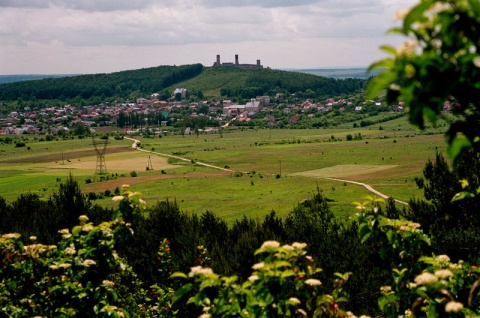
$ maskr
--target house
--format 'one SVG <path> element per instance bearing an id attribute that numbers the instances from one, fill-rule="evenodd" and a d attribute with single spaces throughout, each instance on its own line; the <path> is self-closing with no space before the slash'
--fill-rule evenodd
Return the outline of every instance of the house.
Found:
<path id="1" fill-rule="evenodd" d="M 356 106 L 354 110 L 357 111 L 361 111 L 362 110 L 362 106 Z"/>
<path id="2" fill-rule="evenodd" d="M 251 101 L 246 103 L 245 107 L 245 111 L 246 110 L 250 112 L 257 112 L 261 110 L 260 103 L 261 102 L 254 99 L 251 99 Z"/>
<path id="3" fill-rule="evenodd" d="M 259 101 L 264 104 L 269 104 L 270 102 L 270 96 L 258 96 L 257 95 L 256 100 Z"/>
<path id="4" fill-rule="evenodd" d="M 137 104 L 144 104 L 148 103 L 148 100 L 144 98 L 138 98 L 136 101 Z"/>
<path id="5" fill-rule="evenodd" d="M 180 98 L 183 99 L 187 98 L 186 97 L 186 92 L 188 91 L 184 88 L 177 88 L 173 91 L 172 96 L 172 98 L 176 98 L 177 94 L 180 94 Z"/>
<path id="6" fill-rule="evenodd" d="M 293 115 L 293 116 L 289 118 L 289 123 L 292 124 L 297 123 L 299 116 L 299 114 L 297 114 Z"/>

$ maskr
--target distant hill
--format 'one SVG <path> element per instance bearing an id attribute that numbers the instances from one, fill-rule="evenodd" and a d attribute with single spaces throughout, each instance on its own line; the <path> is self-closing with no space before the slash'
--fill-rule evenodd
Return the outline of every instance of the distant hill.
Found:
<path id="1" fill-rule="evenodd" d="M 379 73 L 378 69 L 370 73 L 367 72 L 367 68 L 331 68 L 319 69 L 313 68 L 315 69 L 287 69 L 287 71 L 291 71 L 304 73 L 311 74 L 319 76 L 341 79 L 352 78 L 367 79 Z"/>
<path id="2" fill-rule="evenodd" d="M 202 64 L 193 64 L 195 65 L 171 66 L 162 66 L 117 72 L 106 74 L 97 74 L 83 75 L 59 78 L 49 78 L 2 84 L 0 86 L 0 100 L 15 100 L 21 97 L 23 100 L 42 99 L 57 99 L 64 100 L 77 98 L 85 100 L 96 97 L 101 98 L 117 96 L 121 97 L 128 96 L 131 92 L 150 93 L 159 91 L 177 82 L 196 76 L 204 70 Z"/>
<path id="3" fill-rule="evenodd" d="M 0 101 L 13 101 L 20 98 L 25 101 L 46 100 L 76 101 L 83 100 L 89 103 L 98 103 L 106 99 L 120 98 L 132 98 L 132 96 L 142 96 L 147 97 L 153 93 L 160 93 L 160 99 L 168 99 L 174 88 L 179 87 L 186 88 L 188 92 L 200 96 L 217 98 L 222 97 L 235 97 L 250 98 L 260 95 L 273 95 L 278 92 L 283 93 L 294 93 L 307 92 L 310 97 L 334 96 L 353 93 L 364 88 L 366 79 L 351 77 L 342 79 L 322 76 L 306 71 L 288 71 L 268 69 L 250 70 L 241 70 L 235 67 L 205 67 L 200 64 L 178 66 L 162 66 L 104 74 L 81 75 L 58 78 L 48 78 L 0 84 Z"/>
<path id="4" fill-rule="evenodd" d="M 364 88 L 366 80 L 357 78 L 339 79 L 329 78 L 303 72 L 295 72 L 289 71 L 268 69 L 248 70 L 243 70 L 233 67 L 211 67 L 205 69 L 202 73 L 197 76 L 185 81 L 177 83 L 176 85 L 182 87 L 192 90 L 201 90 L 205 96 L 239 96 L 243 98 L 249 98 L 261 95 L 271 94 L 274 92 L 287 92 L 292 93 L 310 91 L 317 96 L 335 96 L 343 94 L 348 94 Z"/>
<path id="5" fill-rule="evenodd" d="M 22 81 L 35 80 L 49 78 L 59 78 L 64 77 L 75 76 L 79 74 L 28 74 L 22 75 L 24 74 L 20 75 L 0 75 L 0 84 L 18 82 Z"/>

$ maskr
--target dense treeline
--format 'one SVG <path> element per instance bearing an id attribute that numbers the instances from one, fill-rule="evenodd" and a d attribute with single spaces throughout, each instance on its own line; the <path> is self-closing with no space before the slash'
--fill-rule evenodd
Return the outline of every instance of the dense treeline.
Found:
<path id="1" fill-rule="evenodd" d="M 355 224 L 339 222 L 334 217 L 328 206 L 326 199 L 319 190 L 313 197 L 297 205 L 285 220 L 278 217 L 273 211 L 262 220 L 247 218 L 239 219 L 230 227 L 213 213 L 207 211 L 199 215 L 182 212 L 175 202 L 167 201 L 159 202 L 150 209 L 145 217 L 137 217 L 131 223 L 135 234 L 117 250 L 121 256 L 125 257 L 146 287 L 150 286 L 161 281 L 165 274 L 158 271 L 157 254 L 160 242 L 166 237 L 170 242 L 172 261 L 176 270 L 186 271 L 198 261 L 198 246 L 205 246 L 208 251 L 209 264 L 216 272 L 227 275 L 237 274 L 241 280 L 246 280 L 251 272 L 251 264 L 256 262 L 255 250 L 266 240 L 274 239 L 283 242 L 303 241 L 308 244 L 310 253 L 324 270 L 322 280 L 326 286 L 331 286 L 334 272 L 355 271 L 357 275 L 350 281 L 349 290 L 355 296 L 351 303 L 352 309 L 368 312 L 376 309 L 373 296 L 388 277 L 388 269 L 378 260 L 377 251 L 370 246 L 360 244 Z M 81 214 L 87 214 L 93 223 L 98 224 L 111 218 L 112 211 L 91 205 L 85 197 L 80 195 L 77 182 L 70 177 L 52 199 L 45 202 L 40 201 L 35 195 L 24 195 L 10 205 L 3 203 L 0 207 L 0 233 L 20 232 L 26 237 L 35 234 L 40 242 L 53 243 L 59 239 L 58 229 L 72 227 Z M 54 201 L 60 206 L 54 209 Z M 66 214 L 61 211 L 71 212 Z"/>
<path id="2" fill-rule="evenodd" d="M 437 154 L 434 161 L 428 161 L 423 171 L 424 177 L 416 179 L 417 185 L 424 190 L 424 199 L 411 199 L 409 203 L 410 209 L 404 212 L 404 216 L 413 221 L 421 223 L 426 234 L 431 236 L 435 253 L 442 251 L 455 260 L 468 260 L 473 263 L 480 263 L 480 237 L 479 233 L 480 223 L 480 216 L 478 212 L 480 207 L 480 200 L 478 196 L 466 199 L 452 201 L 454 195 L 463 191 L 475 193 L 480 185 L 480 154 L 473 150 L 468 150 L 459 160 L 455 171 L 450 171 L 447 161 L 441 154 Z"/>
<path id="3" fill-rule="evenodd" d="M 14 101 L 19 100 L 32 102 L 42 100 L 79 101 L 101 101 L 114 98 L 127 98 L 133 93 L 141 93 L 148 95 L 156 92 L 161 94 L 162 100 L 171 97 L 164 90 L 173 85 L 197 76 L 205 69 L 201 64 L 178 66 L 162 66 L 104 74 L 97 74 L 73 76 L 58 78 L 48 78 L 10 83 L 0 84 L 0 100 L 7 101 Z M 222 88 L 220 92 L 224 96 L 230 97 L 251 98 L 260 95 L 274 95 L 278 92 L 293 94 L 306 92 L 309 96 L 320 98 L 350 94 L 365 88 L 366 80 L 362 79 L 334 79 L 309 74 L 266 69 L 261 70 L 241 71 L 249 73 L 245 83 L 242 87 Z M 237 72 L 240 70 L 234 69 L 230 72 Z"/>
<path id="4" fill-rule="evenodd" d="M 309 253 L 323 270 L 320 278 L 327 289 L 333 284 L 332 276 L 336 272 L 354 272 L 345 288 L 350 295 L 349 309 L 359 313 L 376 314 L 378 306 L 375 302 L 380 287 L 389 283 L 392 264 L 385 262 L 379 255 L 380 242 L 373 240 L 361 245 L 356 223 L 337 220 L 329 208 L 326 198 L 318 188 L 312 197 L 296 205 L 284 220 L 280 218 L 273 211 L 262 220 L 244 217 L 229 227 L 224 221 L 208 210 L 199 215 L 181 211 L 176 202 L 168 201 L 158 202 L 143 215 L 136 216 L 131 222 L 135 234 L 118 247 L 118 253 L 126 259 L 146 288 L 165 279 L 165 273 L 159 272 L 157 251 L 164 238 L 170 241 L 173 270 L 187 271 L 199 261 L 199 255 L 205 248 L 209 251 L 202 257 L 215 272 L 225 275 L 237 275 L 245 281 L 251 273 L 251 265 L 258 261 L 253 252 L 266 240 L 276 240 L 280 242 L 307 242 Z M 480 219 L 476 214 L 479 198 L 473 198 L 451 203 L 449 199 L 462 190 L 457 178 L 468 180 L 472 189 L 477 189 L 480 161 L 478 154 L 472 154 L 464 157 L 455 173 L 450 172 L 444 158 L 438 154 L 435 161 L 426 163 L 423 179 L 417 179 L 418 185 L 424 189 L 426 200 L 411 200 L 409 209 L 397 210 L 392 199 L 387 202 L 382 213 L 392 219 L 402 215 L 412 220 L 421 222 L 425 230 L 432 238 L 432 248 L 423 252 L 428 254 L 445 250 L 455 260 L 463 259 L 477 263 L 480 245 L 478 231 Z M 26 237 L 35 234 L 40 242 L 53 243 L 59 239 L 58 229 L 73 227 L 81 214 L 87 214 L 96 225 L 111 218 L 112 210 L 92 205 L 80 191 L 77 183 L 71 176 L 48 201 L 43 201 L 33 194 L 24 194 L 11 204 L 0 199 L 0 233 L 20 232 Z M 190 310 L 180 304 L 180 310 Z"/>
<path id="5" fill-rule="evenodd" d="M 196 76 L 204 70 L 202 64 L 192 64 L 194 65 L 172 66 L 161 66 L 136 70 L 125 71 L 106 74 L 100 74 L 84 75 L 60 78 L 52 78 L 3 84 L 1 85 L 0 94 L 0 100 L 9 101 L 17 100 L 19 98 L 25 101 L 56 99 L 62 100 L 71 99 L 78 97 L 85 100 L 95 97 L 127 97 L 130 93 L 138 91 L 149 94 L 160 91 L 174 84 Z"/>
<path id="6" fill-rule="evenodd" d="M 336 79 L 301 73 L 283 71 L 277 70 L 264 69 L 260 70 L 252 71 L 246 82 L 246 86 L 235 89 L 221 89 L 222 95 L 233 96 L 240 96 L 243 98 L 251 98 L 260 95 L 272 94 L 274 92 L 287 92 L 291 93 L 302 92 L 310 92 L 312 96 L 319 98 L 325 98 L 331 96 L 338 96 L 344 94 L 351 94 L 357 91 L 365 88 L 366 80 L 350 78 L 346 79 Z"/>

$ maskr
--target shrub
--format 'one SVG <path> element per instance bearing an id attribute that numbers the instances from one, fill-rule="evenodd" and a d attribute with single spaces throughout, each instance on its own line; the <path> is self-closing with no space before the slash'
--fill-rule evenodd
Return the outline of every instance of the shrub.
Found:
<path id="1" fill-rule="evenodd" d="M 112 280 L 113 275 L 124 266 L 113 250 L 117 233 L 124 229 L 125 225 L 114 222 L 106 222 L 99 226 L 95 226 L 89 222 L 87 216 L 80 216 L 80 225 L 76 226 L 71 230 L 63 229 L 59 231 L 62 237 L 57 245 L 45 245 L 37 243 L 35 237 L 30 238 L 30 244 L 23 244 L 19 233 L 4 234 L 0 239 L 0 249 L 3 255 L 11 255 L 2 259 L 2 264 L 0 284 L 0 306 L 2 314 L 11 317 L 22 317 L 45 316 L 49 317 L 68 316 L 99 316 L 103 317 L 112 316 L 118 317 L 129 315 L 126 311 L 120 307 L 121 300 L 117 296 L 115 284 Z"/>
<path id="2" fill-rule="evenodd" d="M 131 171 L 130 174 L 131 177 L 137 177 L 137 172 L 135 171 Z"/>
<path id="3" fill-rule="evenodd" d="M 203 307 L 204 314 L 213 317 L 233 317 L 238 316 L 261 317 L 285 317 L 304 315 L 308 312 L 314 313 L 315 316 L 331 316 L 342 317 L 346 315 L 345 311 L 339 304 L 346 301 L 346 294 L 343 287 L 349 277 L 350 273 L 341 274 L 337 272 L 332 292 L 327 295 L 317 274 L 322 271 L 316 265 L 312 257 L 307 255 L 305 243 L 295 243 L 281 246 L 278 241 L 266 241 L 255 253 L 259 258 L 259 262 L 252 266 L 253 272 L 246 282 L 239 284 L 235 276 L 227 277 L 216 274 L 209 267 L 196 266 L 187 274 L 176 272 L 171 277 L 183 278 L 189 281 L 175 293 L 173 300 L 175 302 L 189 292 L 198 287 L 187 302 Z"/>

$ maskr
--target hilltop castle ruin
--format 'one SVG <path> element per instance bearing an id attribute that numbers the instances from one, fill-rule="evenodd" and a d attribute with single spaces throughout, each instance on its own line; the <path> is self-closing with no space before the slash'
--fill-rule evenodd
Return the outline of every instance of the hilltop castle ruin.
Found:
<path id="1" fill-rule="evenodd" d="M 260 59 L 259 61 L 258 59 L 256 64 L 239 64 L 239 60 L 238 55 L 235 55 L 235 63 L 229 62 L 220 63 L 220 55 L 216 55 L 216 62 L 214 62 L 213 67 L 224 66 L 234 66 L 240 69 L 248 70 L 263 69 L 263 65 L 260 64 Z"/>

